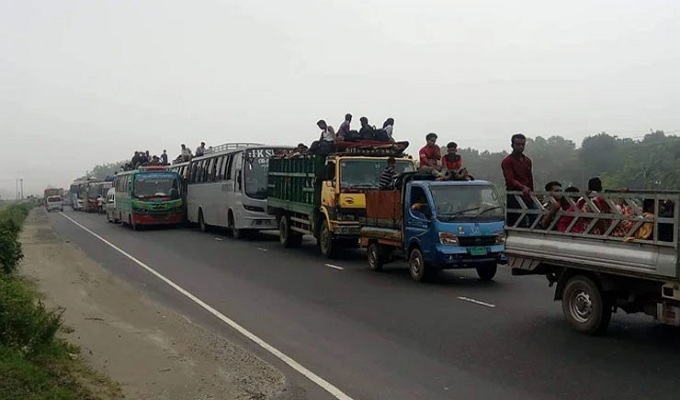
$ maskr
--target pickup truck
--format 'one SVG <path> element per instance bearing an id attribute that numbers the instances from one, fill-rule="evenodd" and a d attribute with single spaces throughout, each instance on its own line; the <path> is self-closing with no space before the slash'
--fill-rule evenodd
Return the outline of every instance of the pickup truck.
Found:
<path id="1" fill-rule="evenodd" d="M 360 246 L 366 248 L 370 268 L 377 271 L 382 269 L 384 264 L 399 258 L 407 260 L 411 277 L 418 282 L 426 280 L 434 270 L 475 268 L 480 279 L 492 281 L 497 271 L 497 265 L 508 262 L 505 257 L 504 208 L 501 197 L 493 184 L 486 181 L 434 181 L 432 174 L 404 173 L 397 179 L 396 190 L 377 190 L 366 193 L 366 217 L 362 219 L 360 235 Z"/>
<path id="2" fill-rule="evenodd" d="M 613 313 L 620 309 L 628 313 L 645 313 L 666 324 L 680 326 L 680 268 L 678 264 L 678 233 L 680 192 L 662 191 L 611 191 L 600 194 L 566 193 L 562 195 L 540 192 L 526 196 L 516 192 L 508 192 L 508 196 L 514 196 L 516 207 L 506 209 L 511 222 L 506 225 L 506 249 L 513 275 L 545 275 L 551 287 L 556 286 L 554 301 L 562 301 L 562 310 L 565 318 L 574 329 L 585 334 L 596 335 L 606 332 Z"/>
<path id="3" fill-rule="evenodd" d="M 315 237 L 322 254 L 328 258 L 333 258 L 342 248 L 357 247 L 360 227 L 359 219 L 365 215 L 365 191 L 377 188 L 379 175 L 386 166 L 389 156 L 395 157 L 397 171 L 414 170 L 414 163 L 411 157 L 401 153 L 401 149 L 392 149 L 393 145 L 389 144 L 380 148 L 353 148 L 326 155 L 303 154 L 294 156 L 274 156 L 269 160 L 268 181 L 267 212 L 275 216 L 279 230 L 280 243 L 285 247 L 292 248 L 301 246 L 303 235 L 309 235 Z"/>

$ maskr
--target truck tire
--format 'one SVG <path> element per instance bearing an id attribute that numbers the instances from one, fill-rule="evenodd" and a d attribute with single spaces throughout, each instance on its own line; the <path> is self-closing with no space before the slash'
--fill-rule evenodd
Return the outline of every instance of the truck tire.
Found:
<path id="1" fill-rule="evenodd" d="M 489 281 L 493 280 L 497 272 L 497 264 L 494 262 L 493 264 L 489 264 L 478 267 L 476 269 L 477 274 L 480 280 L 485 281 Z"/>
<path id="2" fill-rule="evenodd" d="M 597 284 L 587 277 L 582 275 L 577 275 L 570 278 L 565 286 L 562 296 L 562 307 L 564 316 L 570 324 L 576 331 L 590 335 L 602 335 L 606 330 L 612 317 L 612 307 L 611 303 L 604 295 Z"/>
<path id="3" fill-rule="evenodd" d="M 279 229 L 280 243 L 286 248 L 296 248 L 301 246 L 302 240 L 302 235 L 295 232 L 290 229 L 290 222 L 287 216 L 283 215 L 280 220 L 279 225 Z"/>
<path id="4" fill-rule="evenodd" d="M 321 224 L 318 243 L 322 254 L 329 259 L 335 257 L 335 250 L 336 244 L 332 234 L 329 229 L 328 224 L 326 219 L 324 219 Z"/>
<path id="5" fill-rule="evenodd" d="M 415 247 L 409 252 L 409 271 L 413 279 L 418 282 L 424 282 L 429 276 L 429 272 L 427 267 L 422 253 L 420 249 Z"/>
<path id="6" fill-rule="evenodd" d="M 367 250 L 367 255 L 368 261 L 370 268 L 374 271 L 381 271 L 385 262 L 385 258 L 383 254 L 384 253 L 381 245 L 373 241 L 369 246 Z"/>

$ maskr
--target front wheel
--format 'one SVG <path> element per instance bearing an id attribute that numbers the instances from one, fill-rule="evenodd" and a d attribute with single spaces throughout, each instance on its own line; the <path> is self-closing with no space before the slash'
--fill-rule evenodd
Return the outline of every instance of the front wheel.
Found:
<path id="1" fill-rule="evenodd" d="M 412 249 L 409 255 L 409 271 L 413 279 L 418 282 L 422 282 L 426 280 L 428 276 L 428 270 L 422 253 L 420 249 L 416 247 Z"/>
<path id="2" fill-rule="evenodd" d="M 332 232 L 330 232 L 327 220 L 324 219 L 321 226 L 319 236 L 319 246 L 322 254 L 329 259 L 334 257 L 335 253 L 336 242 L 333 237 Z"/>
<path id="3" fill-rule="evenodd" d="M 491 265 L 486 265 L 478 267 L 476 269 L 479 279 L 483 281 L 489 281 L 493 280 L 497 272 L 497 264 L 495 263 Z"/>
<path id="4" fill-rule="evenodd" d="M 596 283 L 586 276 L 578 275 L 569 279 L 564 289 L 562 296 L 562 307 L 564 316 L 575 330 L 590 335 L 599 335 L 605 332 L 611 319 L 612 313 L 612 305 L 602 292 Z"/>

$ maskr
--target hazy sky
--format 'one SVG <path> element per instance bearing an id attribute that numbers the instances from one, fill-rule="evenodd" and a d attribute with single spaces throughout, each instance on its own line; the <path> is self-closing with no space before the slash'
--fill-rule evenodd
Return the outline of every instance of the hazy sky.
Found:
<path id="1" fill-rule="evenodd" d="M 194 149 L 202 139 L 209 144 L 240 141 L 293 145 L 318 138 L 315 122 L 321 117 L 337 128 L 347 111 L 355 116 L 355 127 L 363 114 L 378 126 L 388 117 L 395 117 L 395 136 L 412 142 L 411 152 L 417 151 L 428 131 L 438 132 L 441 142 L 456 140 L 460 146 L 494 150 L 507 149 L 510 134 L 520 131 L 530 136 L 561 134 L 579 143 L 584 136 L 604 131 L 627 137 L 640 137 L 651 128 L 680 131 L 680 1 L 631 0 L 557 2 L 541 0 L 514 1 L 398 0 L 191 0 L 42 0 L 0 0 L 0 130 L 6 149 L 0 163 L 0 195 L 12 197 L 16 178 L 23 178 L 25 192 L 39 192 L 48 184 L 63 186 L 96 164 L 128 158 L 136 148 L 159 154 L 165 148 L 174 159 L 182 142 Z"/>

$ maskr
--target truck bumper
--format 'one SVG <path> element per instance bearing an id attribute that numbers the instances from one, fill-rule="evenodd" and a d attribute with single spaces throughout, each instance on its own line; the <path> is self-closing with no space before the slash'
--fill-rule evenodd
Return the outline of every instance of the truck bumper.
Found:
<path id="1" fill-rule="evenodd" d="M 136 213 L 132 215 L 132 222 L 136 224 L 143 225 L 170 225 L 179 224 L 184 222 L 184 214 L 180 212 L 175 213 L 163 214 L 138 214 Z"/>
<path id="2" fill-rule="evenodd" d="M 469 268 L 473 268 L 494 263 L 503 265 L 508 263 L 508 259 L 504 252 L 504 245 L 485 246 L 483 252 L 481 248 L 462 247 L 458 246 L 438 245 L 432 261 L 433 264 L 443 269 L 452 269 L 456 268 L 460 269 Z"/>

